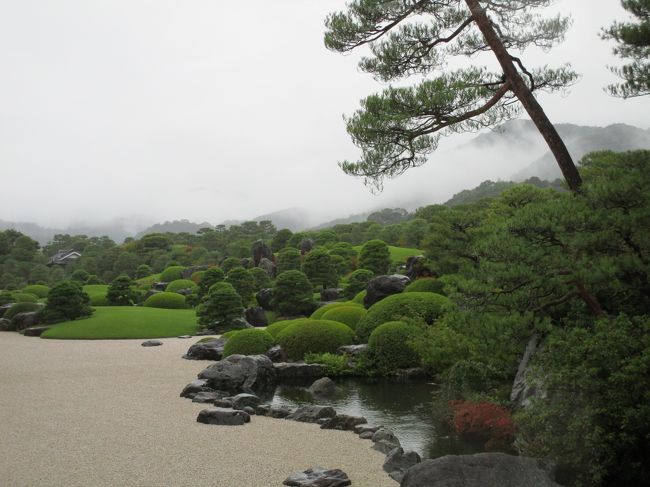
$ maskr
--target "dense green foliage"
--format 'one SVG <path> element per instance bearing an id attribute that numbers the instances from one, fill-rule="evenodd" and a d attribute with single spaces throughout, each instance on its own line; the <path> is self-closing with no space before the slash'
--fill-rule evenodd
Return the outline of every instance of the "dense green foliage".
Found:
<path id="1" fill-rule="evenodd" d="M 348 279 L 348 283 L 344 290 L 343 296 L 349 299 L 352 299 L 360 292 L 365 290 L 369 281 L 374 277 L 374 273 L 367 269 L 358 269 L 351 273 Z"/>
<path id="2" fill-rule="evenodd" d="M 218 324 L 222 326 L 228 326 L 234 319 L 241 318 L 244 310 L 241 297 L 229 283 L 221 282 L 213 285 L 208 294 L 203 300 L 196 310 L 199 324 L 209 328 L 214 324 Z"/>
<path id="3" fill-rule="evenodd" d="M 271 287 L 272 283 L 271 279 L 268 274 L 263 268 L 255 267 L 251 269 L 250 268 L 249 272 L 253 279 L 254 283 L 254 290 L 258 291 L 262 289 L 269 288 Z"/>
<path id="4" fill-rule="evenodd" d="M 445 295 L 443 290 L 444 286 L 444 282 L 438 279 L 434 278 L 420 278 L 407 285 L 403 292 L 431 292 L 436 293 L 441 295 Z"/>
<path id="5" fill-rule="evenodd" d="M 159 292 L 150 296 L 144 301 L 143 306 L 155 308 L 176 309 L 182 309 L 186 307 L 185 298 L 184 296 L 177 293 L 169 292 Z"/>
<path id="6" fill-rule="evenodd" d="M 284 272 L 291 270 L 300 270 L 301 266 L 300 252 L 296 248 L 288 247 L 281 250 L 278 255 L 277 267 L 277 271 L 278 275 Z"/>
<path id="7" fill-rule="evenodd" d="M 193 292 L 199 288 L 194 281 L 187 279 L 178 279 L 170 282 L 167 286 L 165 290 L 167 292 L 178 292 L 182 290 L 189 290 Z"/>
<path id="8" fill-rule="evenodd" d="M 390 266 L 390 255 L 388 247 L 386 243 L 380 240 L 375 239 L 369 241 L 364 244 L 361 250 L 359 260 L 359 268 L 366 269 L 372 271 L 375 276 L 387 274 Z"/>
<path id="9" fill-rule="evenodd" d="M 177 266 L 171 266 L 164 269 L 160 276 L 160 282 L 171 282 L 177 280 L 182 279 L 182 273 L 185 267 L 176 265 Z"/>
<path id="10" fill-rule="evenodd" d="M 283 330 L 277 335 L 276 340 L 286 352 L 289 358 L 293 360 L 302 360 L 307 353 L 335 353 L 340 346 L 352 344 L 354 337 L 354 333 L 352 329 L 341 323 L 331 321 L 307 319 L 297 321 Z"/>
<path id="11" fill-rule="evenodd" d="M 92 317 L 58 324 L 46 331 L 42 336 L 43 338 L 64 339 L 139 339 L 173 337 L 181 335 L 191 335 L 195 333 L 197 328 L 195 315 L 192 310 L 173 310 L 139 307 L 98 307 Z"/>
<path id="12" fill-rule="evenodd" d="M 67 320 L 74 320 L 81 317 L 90 316 L 94 310 L 90 306 L 90 298 L 86 292 L 82 289 L 81 285 L 74 281 L 64 281 L 52 287 L 48 294 L 46 305 L 41 314 L 42 321 L 50 323 Z"/>
<path id="13" fill-rule="evenodd" d="M 367 292 L 368 291 L 364 290 L 360 292 L 351 300 L 355 303 L 363 306 Z"/>
<path id="14" fill-rule="evenodd" d="M 237 293 L 241 297 L 243 305 L 246 306 L 254 300 L 253 294 L 257 291 L 254 277 L 246 268 L 239 266 L 231 269 L 227 274 L 225 282 L 231 284 Z"/>
<path id="15" fill-rule="evenodd" d="M 303 272 L 296 270 L 290 270 L 279 274 L 276 280 L 272 302 L 274 307 L 281 314 L 286 316 L 305 315 L 311 313 L 314 307 L 313 292 L 313 287 L 311 283 Z"/>
<path id="16" fill-rule="evenodd" d="M 264 354 L 274 344 L 274 337 L 267 331 L 259 329 L 245 329 L 240 330 L 228 339 L 224 347 L 223 357 L 236 354 L 249 355 Z"/>
<path id="17" fill-rule="evenodd" d="M 351 305 L 351 303 L 343 302 L 331 302 L 333 303 L 328 303 L 316 309 L 310 316 L 311 319 L 322 319 L 323 315 L 329 311 L 341 307 L 347 307 Z M 358 306 L 361 307 L 363 306 Z"/>
<path id="18" fill-rule="evenodd" d="M 130 277 L 126 275 L 116 277 L 109 286 L 106 295 L 107 302 L 114 306 L 128 306 L 132 305 L 136 302 L 138 295 L 133 288 L 133 282 Z"/>
<path id="19" fill-rule="evenodd" d="M 350 374 L 352 370 L 349 365 L 349 359 L 347 356 L 330 353 L 307 353 L 304 357 L 305 362 L 309 364 L 314 363 L 325 365 L 325 372 L 328 377 L 336 377 Z"/>
<path id="20" fill-rule="evenodd" d="M 280 332 L 289 326 L 297 322 L 305 320 L 307 318 L 301 318 L 294 320 L 281 320 L 274 323 L 266 327 L 266 331 L 270 333 L 273 337 L 277 337 Z"/>
<path id="21" fill-rule="evenodd" d="M 37 311 L 41 309 L 43 306 L 37 303 L 23 302 L 13 304 L 4 314 L 1 318 L 12 320 L 17 314 L 21 313 Z"/>
<path id="22" fill-rule="evenodd" d="M 423 334 L 424 329 L 416 324 L 399 321 L 390 321 L 380 325 L 372 331 L 368 343 L 371 359 L 383 372 L 388 372 L 396 369 L 414 367 L 419 365 L 419 356 L 411 343 Z"/>
<path id="23" fill-rule="evenodd" d="M 323 288 L 336 287 L 338 283 L 338 279 L 337 270 L 328 251 L 322 248 L 316 248 L 307 254 L 303 263 L 302 270 L 314 286 Z"/>
<path id="24" fill-rule="evenodd" d="M 207 295 L 210 288 L 214 283 L 220 282 L 224 280 L 225 276 L 224 272 L 218 267 L 209 267 L 204 273 L 201 277 L 199 284 L 198 295 L 202 298 Z"/>
<path id="25" fill-rule="evenodd" d="M 340 322 L 348 325 L 351 329 L 355 330 L 357 325 L 362 318 L 366 315 L 367 311 L 363 307 L 355 305 L 351 305 L 347 305 L 334 308 L 327 311 L 323 314 L 320 319 Z"/>
<path id="26" fill-rule="evenodd" d="M 25 287 L 20 291 L 31 294 L 35 295 L 39 298 L 46 298 L 50 290 L 50 286 L 36 284 L 30 285 Z"/>
<path id="27" fill-rule="evenodd" d="M 14 302 L 29 302 L 34 303 L 38 301 L 39 297 L 36 295 L 31 293 L 23 292 L 13 292 L 11 294 Z"/>
<path id="28" fill-rule="evenodd" d="M 387 297 L 370 307 L 366 315 L 357 325 L 356 332 L 359 339 L 363 341 L 367 341 L 372 331 L 382 324 L 391 321 L 395 321 L 404 318 L 418 319 L 430 324 L 440 317 L 450 306 L 450 300 L 446 297 L 434 293 L 424 292 L 414 292 L 391 295 Z"/>

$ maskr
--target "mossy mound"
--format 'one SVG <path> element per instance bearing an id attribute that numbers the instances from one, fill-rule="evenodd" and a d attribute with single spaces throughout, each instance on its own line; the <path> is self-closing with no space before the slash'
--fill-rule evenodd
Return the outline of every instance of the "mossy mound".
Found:
<path id="1" fill-rule="evenodd" d="M 40 298 L 46 298 L 50 288 L 49 286 L 36 284 L 34 285 L 29 285 L 23 288 L 20 292 L 33 294 Z"/>
<path id="2" fill-rule="evenodd" d="M 8 310 L 7 310 L 3 316 L 4 319 L 12 320 L 16 315 L 20 313 L 37 311 L 42 309 L 42 305 L 37 303 L 27 302 L 14 303 Z"/>
<path id="3" fill-rule="evenodd" d="M 198 287 L 194 281 L 186 279 L 178 279 L 169 283 L 166 288 L 166 292 L 177 292 L 184 289 L 191 289 L 193 293 Z"/>
<path id="4" fill-rule="evenodd" d="M 153 295 L 146 299 L 142 306 L 148 307 L 170 309 L 182 309 L 186 307 L 185 298 L 184 296 L 177 293 L 169 292 L 160 292 Z"/>
<path id="5" fill-rule="evenodd" d="M 235 354 L 248 355 L 264 354 L 274 344 L 274 339 L 272 335 L 266 331 L 261 329 L 247 329 L 241 330 L 229 337 L 224 347 L 223 358 Z"/>
<path id="6" fill-rule="evenodd" d="M 403 292 L 431 292 L 439 294 L 444 296 L 446 294 L 443 289 L 445 284 L 437 278 L 428 278 L 420 278 L 412 282 L 405 288 Z"/>
<path id="7" fill-rule="evenodd" d="M 290 359 L 295 360 L 302 360 L 307 353 L 335 353 L 340 346 L 352 344 L 354 339 L 354 331 L 348 326 L 342 323 L 332 321 L 322 320 L 305 319 L 297 321 L 280 332 L 276 337 L 277 341 L 285 351 Z"/>
<path id="8" fill-rule="evenodd" d="M 362 341 L 367 341 L 374 329 L 385 323 L 406 318 L 421 320 L 430 325 L 445 312 L 451 304 L 449 298 L 435 293 L 425 292 L 410 292 L 397 294 L 389 296 L 370 307 L 366 315 L 358 324 L 356 330 L 358 338 Z"/>
<path id="9" fill-rule="evenodd" d="M 19 303 L 36 303 L 39 298 L 36 294 L 24 292 L 13 292 L 12 295 L 14 302 Z"/>
<path id="10" fill-rule="evenodd" d="M 270 333 L 272 336 L 277 337 L 278 334 L 289 326 L 299 322 L 307 320 L 309 318 L 300 318 L 293 320 L 281 320 L 274 323 L 266 327 L 266 331 Z"/>
<path id="11" fill-rule="evenodd" d="M 325 320 L 336 321 L 348 325 L 351 329 L 355 330 L 359 321 L 368 313 L 362 306 L 354 305 L 346 305 L 342 306 L 336 307 L 327 311 L 322 315 L 322 319 Z"/>
<path id="12" fill-rule="evenodd" d="M 170 266 L 165 269 L 160 275 L 160 282 L 171 282 L 177 280 L 182 279 L 182 273 L 185 267 L 181 266 Z"/>
<path id="13" fill-rule="evenodd" d="M 380 370 L 387 371 L 402 368 L 414 367 L 419 365 L 419 356 L 409 342 L 415 339 L 423 333 L 422 327 L 404 322 L 400 321 L 392 321 L 383 324 L 377 327 L 370 336 L 368 344 L 370 353 L 374 362 Z"/>
<path id="14" fill-rule="evenodd" d="M 345 306 L 345 307 L 356 306 L 354 303 L 346 302 L 336 302 L 332 303 L 329 303 L 317 309 L 311 314 L 310 319 L 322 319 L 324 314 L 334 309 Z"/>
<path id="15" fill-rule="evenodd" d="M 352 300 L 352 302 L 357 303 L 361 305 L 363 305 L 365 297 L 366 297 L 368 291 L 364 290 L 355 295 L 355 296 Z"/>

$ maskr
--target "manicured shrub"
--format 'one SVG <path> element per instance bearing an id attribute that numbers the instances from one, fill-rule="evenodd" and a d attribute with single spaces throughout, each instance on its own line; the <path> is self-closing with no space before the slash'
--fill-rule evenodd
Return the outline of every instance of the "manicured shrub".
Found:
<path id="1" fill-rule="evenodd" d="M 301 266 L 301 259 L 300 252 L 296 248 L 292 247 L 288 247 L 281 250 L 278 255 L 277 267 L 277 271 L 278 275 L 284 272 L 291 270 L 300 270 Z"/>
<path id="2" fill-rule="evenodd" d="M 228 339 L 224 347 L 223 357 L 226 357 L 234 354 L 251 355 L 264 354 L 274 344 L 274 339 L 272 335 L 265 330 L 257 329 L 246 329 L 239 331 Z"/>
<path id="3" fill-rule="evenodd" d="M 169 292 L 161 292 L 152 295 L 144 301 L 143 306 L 156 308 L 177 309 L 182 309 L 186 307 L 185 297 L 177 293 Z"/>
<path id="4" fill-rule="evenodd" d="M 304 261 L 302 269 L 312 284 L 317 287 L 322 286 L 323 288 L 334 287 L 338 285 L 338 277 L 336 268 L 328 252 L 322 248 L 317 248 L 308 253 Z"/>
<path id="5" fill-rule="evenodd" d="M 374 277 L 374 273 L 367 269 L 358 269 L 350 274 L 348 278 L 348 283 L 344 290 L 344 296 L 349 299 L 353 299 L 357 294 L 365 290 L 369 281 Z"/>
<path id="6" fill-rule="evenodd" d="M 202 278 L 205 273 L 205 271 L 197 271 L 193 273 L 192 274 L 190 278 L 198 287 L 198 285 Z"/>
<path id="7" fill-rule="evenodd" d="M 357 325 L 356 333 L 360 340 L 367 340 L 374 329 L 384 323 L 405 318 L 418 319 L 430 324 L 444 313 L 451 302 L 447 297 L 427 292 L 414 292 L 410 293 L 402 293 L 389 296 L 371 306 L 366 315 Z"/>
<path id="8" fill-rule="evenodd" d="M 391 263 L 390 258 L 390 252 L 387 244 L 380 240 L 370 240 L 364 244 L 361 250 L 359 260 L 359 268 L 371 270 L 376 276 L 387 274 Z"/>
<path id="9" fill-rule="evenodd" d="M 38 298 L 46 298 L 50 288 L 50 286 L 34 284 L 36 285 L 31 285 L 24 287 L 21 291 L 25 293 L 35 294 Z"/>
<path id="10" fill-rule="evenodd" d="M 90 275 L 86 270 L 82 269 L 77 269 L 72 273 L 71 278 L 74 281 L 81 283 L 86 283 L 86 282 L 90 276 Z"/>
<path id="11" fill-rule="evenodd" d="M 379 369 L 385 372 L 401 368 L 407 368 L 419 365 L 419 359 L 417 353 L 409 342 L 415 339 L 423 333 L 423 329 L 418 325 L 400 321 L 391 321 L 382 324 L 373 330 L 368 342 L 370 354 L 373 362 L 377 365 Z"/>
<path id="12" fill-rule="evenodd" d="M 48 294 L 46 307 L 44 309 L 42 315 L 43 321 L 48 322 L 53 322 L 67 320 L 73 320 L 77 318 L 91 315 L 93 311 L 90 305 L 90 297 L 83 289 L 80 284 L 74 281 L 64 281 L 54 286 L 53 286 Z"/>
<path id="13" fill-rule="evenodd" d="M 229 257 L 224 260 L 221 264 L 221 268 L 226 275 L 230 270 L 236 267 L 241 267 L 242 265 L 241 259 L 234 257 Z"/>
<path id="14" fill-rule="evenodd" d="M 161 274 L 160 277 L 160 282 L 171 282 L 177 280 L 182 279 L 182 273 L 185 267 L 177 265 L 167 267 Z"/>
<path id="15" fill-rule="evenodd" d="M 0 291 L 0 306 L 7 304 L 14 303 L 14 299 L 12 293 L 6 291 L 2 291 L 1 293 Z M 0 313 L 2 313 L 1 309 Z"/>
<path id="16" fill-rule="evenodd" d="M 237 333 L 244 330 L 238 329 L 234 329 L 221 334 L 221 338 L 225 338 L 227 340 L 229 339 Z M 214 338 L 215 337 L 211 338 L 214 339 Z"/>
<path id="17" fill-rule="evenodd" d="M 18 303 L 22 302 L 26 302 L 33 303 L 37 302 L 39 298 L 37 295 L 31 293 L 23 292 L 13 292 L 12 295 L 14 302 Z"/>
<path id="18" fill-rule="evenodd" d="M 136 271 L 135 276 L 136 279 L 140 279 L 151 275 L 153 272 L 152 268 L 148 265 L 144 264 L 142 264 L 137 267 Z"/>
<path id="19" fill-rule="evenodd" d="M 356 294 L 352 300 L 352 302 L 357 303 L 361 305 L 364 305 L 364 301 L 368 291 L 364 290 Z"/>
<path id="20" fill-rule="evenodd" d="M 301 318 L 294 320 L 281 320 L 274 323 L 266 327 L 266 331 L 270 333 L 272 336 L 277 337 L 278 334 L 289 326 L 302 321 L 306 320 L 308 318 Z"/>
<path id="21" fill-rule="evenodd" d="M 259 267 L 255 267 L 249 270 L 250 275 L 253 277 L 256 292 L 262 289 L 270 288 L 272 284 L 271 280 L 269 276 L 265 270 Z"/>
<path id="22" fill-rule="evenodd" d="M 114 279 L 109 286 L 106 295 L 106 299 L 109 304 L 115 306 L 128 306 L 132 305 L 137 301 L 138 295 L 132 287 L 134 283 L 128 275 L 121 275 Z"/>
<path id="23" fill-rule="evenodd" d="M 225 282 L 230 283 L 242 299 L 242 303 L 246 306 L 254 299 L 253 295 L 256 290 L 255 281 L 253 277 L 248 270 L 241 266 L 239 266 L 231 269 L 227 274 Z"/>
<path id="24" fill-rule="evenodd" d="M 43 306 L 37 303 L 25 302 L 13 304 L 5 313 L 3 317 L 4 319 L 12 320 L 16 315 L 20 313 L 37 311 L 41 309 Z"/>
<path id="25" fill-rule="evenodd" d="M 359 322 L 368 312 L 361 306 L 355 305 L 351 305 L 348 303 L 343 303 L 347 305 L 334 308 L 327 311 L 322 315 L 322 319 L 340 322 L 345 324 L 354 330 Z"/>
<path id="26" fill-rule="evenodd" d="M 345 271 L 339 274 L 343 275 L 347 273 L 354 269 L 356 265 L 357 255 L 358 255 L 357 251 L 353 248 L 351 244 L 347 242 L 337 242 L 330 250 L 330 255 L 335 256 L 339 256 L 343 258 L 344 269 L 342 268 Z"/>
<path id="27" fill-rule="evenodd" d="M 420 278 L 412 282 L 405 288 L 403 292 L 431 292 L 439 294 L 443 296 L 447 294 L 443 291 L 444 286 L 443 282 L 436 278 L 426 277 L 428 278 Z"/>
<path id="28" fill-rule="evenodd" d="M 166 288 L 166 292 L 177 292 L 184 289 L 189 289 L 193 292 L 197 290 L 198 286 L 191 280 L 185 279 L 178 279 L 169 283 Z"/>
<path id="29" fill-rule="evenodd" d="M 222 326 L 227 326 L 234 320 L 242 317 L 244 308 L 242 304 L 242 300 L 230 283 L 221 282 L 213 285 L 208 294 L 197 308 L 198 323 L 209 328 L 213 323 Z"/>
<path id="30" fill-rule="evenodd" d="M 291 270 L 282 273 L 277 277 L 272 300 L 272 306 L 280 313 L 288 316 L 310 314 L 314 308 L 313 287 L 305 274 L 297 270 Z"/>
<path id="31" fill-rule="evenodd" d="M 279 333 L 276 338 L 278 342 L 286 352 L 288 357 L 293 360 L 302 360 L 307 353 L 335 353 L 340 346 L 352 344 L 354 339 L 354 331 L 349 327 L 341 323 L 331 321 L 306 319 L 295 323 L 289 326 Z"/>
<path id="32" fill-rule="evenodd" d="M 224 281 L 225 276 L 223 270 L 218 267 L 211 267 L 205 271 L 201 278 L 199 282 L 199 288 L 198 293 L 201 298 L 207 295 L 211 286 L 218 282 Z"/>
<path id="33" fill-rule="evenodd" d="M 329 311 L 337 308 L 352 305 L 348 302 L 332 302 L 321 306 L 313 312 L 310 316 L 311 319 L 322 319 L 323 315 Z"/>

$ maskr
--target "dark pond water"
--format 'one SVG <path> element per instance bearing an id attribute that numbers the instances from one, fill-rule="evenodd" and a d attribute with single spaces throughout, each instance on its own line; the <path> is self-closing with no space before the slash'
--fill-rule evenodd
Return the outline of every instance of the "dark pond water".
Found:
<path id="1" fill-rule="evenodd" d="M 451 434 L 439 418 L 434 417 L 432 401 L 435 386 L 424 382 L 401 382 L 387 381 L 373 382 L 356 379 L 340 379 L 335 382 L 341 391 L 332 399 L 314 399 L 305 388 L 290 386 L 278 386 L 271 404 L 295 407 L 305 404 L 316 404 L 329 405 L 335 408 L 337 412 L 352 415 L 364 416 L 370 425 L 382 425 L 393 430 L 400 440 L 404 449 L 417 451 L 423 458 L 434 458 L 449 454 L 469 454 L 483 451 L 480 445 L 470 443 Z"/>

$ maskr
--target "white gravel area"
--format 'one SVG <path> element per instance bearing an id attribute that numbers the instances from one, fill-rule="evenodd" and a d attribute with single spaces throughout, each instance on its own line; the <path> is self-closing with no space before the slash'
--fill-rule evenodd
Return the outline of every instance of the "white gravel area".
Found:
<path id="1" fill-rule="evenodd" d="M 148 486 L 279 487 L 289 474 L 314 466 L 343 469 L 356 487 L 394 487 L 398 486 L 382 470 L 384 455 L 372 449 L 370 441 L 360 439 L 352 433 L 319 429 L 317 425 L 254 416 L 248 425 L 231 427 L 200 424 L 196 422 L 197 413 L 206 406 L 179 397 L 180 391 L 210 362 L 185 360 L 180 357 L 196 339 L 163 339 L 163 346 L 147 348 L 140 346 L 141 340 L 73 341 L 24 337 L 12 332 L 0 332 L 0 485 L 4 487 Z"/>

